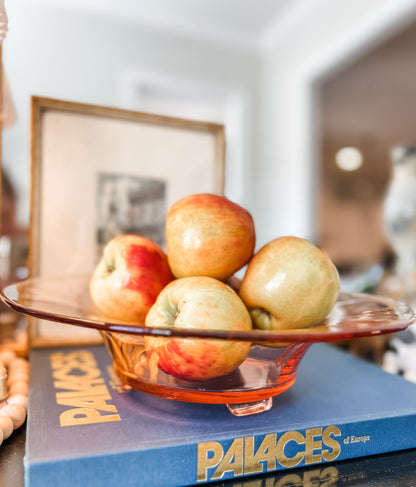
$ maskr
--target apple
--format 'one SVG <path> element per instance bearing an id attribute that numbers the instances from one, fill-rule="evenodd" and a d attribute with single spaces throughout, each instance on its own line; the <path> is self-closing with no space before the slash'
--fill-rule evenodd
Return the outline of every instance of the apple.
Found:
<path id="1" fill-rule="evenodd" d="M 152 327 L 211 330 L 252 330 L 252 323 L 248 311 L 238 295 L 223 282 L 204 276 L 195 276 L 176 279 L 168 284 L 161 292 L 148 313 L 145 324 Z M 251 347 L 251 342 L 217 339 L 165 337 L 145 336 L 145 348 L 151 364 L 157 362 L 157 367 L 166 373 L 178 378 L 197 381 L 210 379 L 231 373 L 246 359 Z"/>
<path id="2" fill-rule="evenodd" d="M 247 268 L 240 287 L 239 294 L 249 310 L 255 328 L 274 330 L 304 328 L 316 325 L 324 319 L 334 306 L 338 298 L 340 287 L 340 282 L 337 269 L 327 255 L 312 243 L 299 237 L 289 236 L 274 239 L 263 247 L 254 255 Z"/>
<path id="3" fill-rule="evenodd" d="M 237 204 L 222 196 L 206 193 L 201 193 L 187 196 L 176 202 L 169 208 L 166 219 L 166 232 L 168 261 L 173 274 L 177 278 L 193 276 L 207 276 L 224 281 L 240 269 L 244 267 L 253 254 L 255 246 L 255 231 L 253 219 L 249 212 Z"/>
<path id="4" fill-rule="evenodd" d="M 102 257 L 94 271 L 90 280 L 90 294 L 93 301 L 100 311 L 110 318 L 122 321 L 133 322 L 143 325 L 148 311 L 155 301 L 159 293 L 167 284 L 173 280 L 173 276 L 170 270 L 165 252 L 154 242 L 144 237 L 137 235 L 124 234 L 116 237 L 107 243 L 103 251 Z"/>

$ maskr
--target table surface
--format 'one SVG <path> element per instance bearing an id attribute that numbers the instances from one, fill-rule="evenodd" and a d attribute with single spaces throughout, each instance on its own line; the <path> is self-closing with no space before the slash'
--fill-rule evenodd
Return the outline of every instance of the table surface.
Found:
<path id="1" fill-rule="evenodd" d="M 269 474 L 209 484 L 216 487 L 241 487 L 305 487 L 335 487 L 339 486 L 356 487 L 416 487 L 416 449 L 403 451 L 326 464 L 277 472 Z M 0 448 L 0 487 L 24 487 L 24 479 L 23 459 L 25 448 L 25 439 L 26 435 L 25 426 L 23 426 L 14 432 L 10 438 L 4 441 Z"/>
<path id="2" fill-rule="evenodd" d="M 0 487 L 20 487 L 24 485 L 24 478 L 23 459 L 25 448 L 26 430 L 24 425 L 22 427 L 14 431 L 12 435 L 0 445 Z"/>

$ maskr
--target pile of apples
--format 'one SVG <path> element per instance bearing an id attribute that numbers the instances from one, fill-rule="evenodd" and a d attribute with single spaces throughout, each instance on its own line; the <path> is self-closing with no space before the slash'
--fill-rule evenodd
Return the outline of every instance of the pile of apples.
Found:
<path id="1" fill-rule="evenodd" d="M 173 204 L 167 213 L 166 222 L 167 254 L 152 240 L 136 235 L 120 235 L 108 243 L 90 281 L 90 294 L 96 306 L 111 319 L 154 327 L 196 328 L 203 330 L 249 330 L 256 328 L 267 330 L 280 330 L 311 327 L 319 323 L 329 314 L 338 299 L 340 284 L 337 269 L 327 255 L 307 240 L 292 236 L 276 238 L 255 253 L 256 234 L 253 219 L 248 211 L 225 197 L 206 193 L 187 196 Z M 228 374 L 234 370 L 247 358 L 251 345 L 249 341 L 145 336 L 146 354 L 166 373 L 181 379 L 205 380 Z M 231 286 L 235 273 L 247 265 L 244 275 L 238 286 Z"/>

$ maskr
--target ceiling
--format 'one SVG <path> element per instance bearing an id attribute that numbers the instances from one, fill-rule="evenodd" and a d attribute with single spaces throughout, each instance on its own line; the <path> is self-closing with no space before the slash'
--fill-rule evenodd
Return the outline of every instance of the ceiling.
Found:
<path id="1" fill-rule="evenodd" d="M 54 7 L 111 17 L 111 18 L 178 32 L 210 40 L 225 42 L 243 47 L 252 47 L 261 48 L 271 41 L 274 36 L 315 0 L 123 0 L 119 1 L 109 0 L 31 0 L 31 3 L 47 4 Z"/>

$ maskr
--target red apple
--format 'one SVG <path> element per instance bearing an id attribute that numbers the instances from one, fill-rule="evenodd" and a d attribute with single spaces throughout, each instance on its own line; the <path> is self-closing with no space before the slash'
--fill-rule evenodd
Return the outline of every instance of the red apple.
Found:
<path id="1" fill-rule="evenodd" d="M 253 220 L 249 212 L 237 204 L 222 196 L 211 194 L 194 194 L 183 198 L 172 205 L 167 213 L 166 224 L 167 249 L 168 261 L 174 276 L 178 278 L 192 276 L 206 276 L 215 278 L 219 280 L 225 280 L 245 265 L 253 254 L 255 243 L 255 230 Z"/>
<path id="2" fill-rule="evenodd" d="M 268 330 L 278 330 L 310 327 L 319 323 L 327 316 L 335 304 L 339 295 L 340 283 L 337 269 L 327 255 L 317 247 L 305 239 L 289 236 L 275 239 L 268 243 L 255 254 L 248 266 L 240 287 L 239 294 L 249 310 L 255 327 Z"/>
<path id="3" fill-rule="evenodd" d="M 252 329 L 251 319 L 247 310 L 238 295 L 225 284 L 212 278 L 203 276 L 182 278 L 171 282 L 161 292 L 148 314 L 145 322 L 146 326 L 170 328 L 175 328 L 207 330 L 248 330 Z M 159 368 L 168 374 L 182 379 L 195 380 L 207 380 L 227 374 L 233 371 L 244 361 L 248 354 L 251 346 L 250 342 L 215 339 L 163 337 L 145 336 L 145 349 L 152 362 L 155 358 Z"/>
<path id="4" fill-rule="evenodd" d="M 94 303 L 104 314 L 110 318 L 118 320 L 137 323 L 143 325 L 148 311 L 155 301 L 160 292 L 173 278 L 164 251 L 154 242 L 144 237 L 136 235 L 121 235 L 111 240 L 104 249 L 102 258 L 95 270 L 90 281 L 90 294 Z"/>

